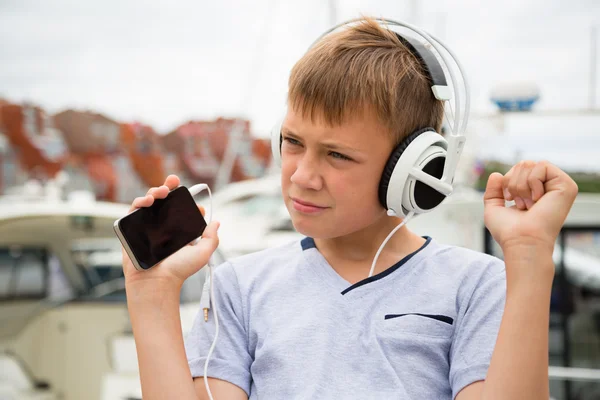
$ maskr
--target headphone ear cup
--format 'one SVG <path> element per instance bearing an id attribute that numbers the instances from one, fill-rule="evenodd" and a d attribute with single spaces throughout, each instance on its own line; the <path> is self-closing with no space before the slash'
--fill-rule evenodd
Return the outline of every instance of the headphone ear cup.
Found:
<path id="1" fill-rule="evenodd" d="M 445 195 L 439 192 L 430 186 L 418 180 L 414 180 L 414 189 L 408 191 L 410 195 L 412 191 L 412 202 L 419 210 L 429 211 L 441 204 L 446 197 Z M 445 155 L 441 156 L 439 156 L 429 159 L 421 169 L 426 173 L 438 179 L 442 178 L 446 157 Z"/>
<path id="2" fill-rule="evenodd" d="M 271 131 L 271 141 L 272 159 L 274 164 L 279 167 L 281 166 L 281 148 L 282 140 L 281 131 L 282 125 L 284 118 L 282 117 L 277 120 Z"/>
<path id="3" fill-rule="evenodd" d="M 388 159 L 383 171 L 379 186 L 379 190 L 378 193 L 380 202 L 384 208 L 388 209 L 387 198 L 391 178 L 395 168 L 401 156 L 411 143 L 420 135 L 425 132 L 431 131 L 434 132 L 433 128 L 425 128 L 414 132 L 401 141 L 399 145 L 395 148 Z"/>
<path id="4" fill-rule="evenodd" d="M 408 136 L 402 144 L 397 147 L 387 163 L 380 185 L 380 200 L 384 199 L 385 208 L 398 216 L 404 216 L 411 212 L 418 214 L 430 211 L 441 203 L 446 197 L 444 189 L 436 188 L 439 184 L 442 188 L 445 184 L 440 179 L 443 174 L 448 145 L 447 141 L 433 129 L 429 128 L 415 132 Z"/>

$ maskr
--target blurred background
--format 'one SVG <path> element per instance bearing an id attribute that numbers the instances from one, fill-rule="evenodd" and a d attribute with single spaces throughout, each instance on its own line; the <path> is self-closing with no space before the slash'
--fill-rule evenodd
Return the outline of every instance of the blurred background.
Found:
<path id="1" fill-rule="evenodd" d="M 298 239 L 281 198 L 278 173 L 271 162 L 269 131 L 284 109 L 289 71 L 313 41 L 332 25 L 362 15 L 396 19 L 415 24 L 447 43 L 462 61 L 471 85 L 471 113 L 466 147 L 457 179 L 457 191 L 443 206 L 408 223 L 412 229 L 445 242 L 503 256 L 483 225 L 481 195 L 490 172 L 505 172 L 519 159 L 549 160 L 572 174 L 581 191 L 555 248 L 556 272 L 552 299 L 550 333 L 550 386 L 553 399 L 600 399 L 600 91 L 598 59 L 600 48 L 600 2 L 593 0 L 510 0 L 498 2 L 468 0 L 224 1 L 219 2 L 136 0 L 121 2 L 0 0 L 0 399 L 140 399 L 135 349 L 127 316 L 119 246 L 111 225 L 126 213 L 133 198 L 162 183 L 168 174 L 178 174 L 186 186 L 204 181 L 214 190 L 214 216 L 221 221 L 219 261 Z M 181 294 L 183 332 L 189 329 L 197 312 L 205 271 L 201 271 L 187 281 Z"/>

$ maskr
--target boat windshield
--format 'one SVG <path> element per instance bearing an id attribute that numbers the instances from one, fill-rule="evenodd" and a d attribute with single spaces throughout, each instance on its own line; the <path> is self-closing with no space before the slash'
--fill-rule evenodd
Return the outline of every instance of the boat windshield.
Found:
<path id="1" fill-rule="evenodd" d="M 72 298 L 75 293 L 68 281 L 57 257 L 43 247 L 26 246 L 0 246 L 0 301 L 46 299 L 57 301 Z"/>
<path id="2" fill-rule="evenodd" d="M 86 283 L 85 290 L 75 290 L 58 257 L 44 247 L 26 246 L 0 246 L 0 303 L 29 300 L 59 305 L 65 302 L 125 302 L 126 299 L 121 261 L 121 251 L 119 241 L 108 237 L 107 239 L 79 240 L 73 243 L 71 249 L 73 261 Z M 198 302 L 201 296 L 206 272 L 202 270 L 186 280 L 181 293 L 181 302 Z M 218 265 L 226 260 L 218 249 L 214 255 L 215 261 Z"/>

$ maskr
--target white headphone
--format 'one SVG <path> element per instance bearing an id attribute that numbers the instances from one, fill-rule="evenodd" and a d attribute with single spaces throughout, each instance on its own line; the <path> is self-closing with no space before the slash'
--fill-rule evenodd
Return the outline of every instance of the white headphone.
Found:
<path id="1" fill-rule="evenodd" d="M 454 108 L 456 112 L 448 140 L 431 128 L 424 128 L 410 134 L 393 150 L 383 171 L 379 187 L 379 200 L 383 207 L 387 209 L 389 215 L 405 217 L 409 214 L 421 214 L 431 211 L 452 193 L 454 175 L 466 140 L 464 134 L 467 125 L 470 106 L 469 87 L 462 67 L 453 52 L 438 39 L 420 29 L 409 24 L 387 19 L 375 19 L 382 25 L 392 25 L 406 28 L 421 36 L 427 42 L 428 46 L 411 37 L 401 36 L 398 32 L 394 32 L 422 64 L 431 82 L 432 92 L 436 99 L 449 102 L 454 92 Z M 274 163 L 281 166 L 281 127 L 285 116 L 280 119 L 271 132 L 271 145 Z M 459 125 L 460 109 L 460 99 L 457 87 L 458 83 L 451 67 L 442 50 L 446 51 L 459 69 L 465 91 L 465 107 L 462 117 L 462 124 Z M 445 73 L 434 53 L 426 47 L 433 47 L 444 62 L 449 72 L 452 89 L 447 85 Z M 337 25 L 322 34 L 312 45 L 331 32 L 343 26 L 357 22 L 362 19 L 353 19 Z"/>

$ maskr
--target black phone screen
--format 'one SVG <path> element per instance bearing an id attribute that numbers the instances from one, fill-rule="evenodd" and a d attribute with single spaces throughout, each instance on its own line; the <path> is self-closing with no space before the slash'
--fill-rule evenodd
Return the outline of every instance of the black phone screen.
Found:
<path id="1" fill-rule="evenodd" d="M 169 193 L 165 199 L 156 199 L 151 207 L 141 208 L 123 218 L 118 223 L 122 234 L 142 269 L 148 269 L 160 262 L 197 238 L 202 234 L 207 225 L 192 196 L 185 187 L 178 187 Z"/>

